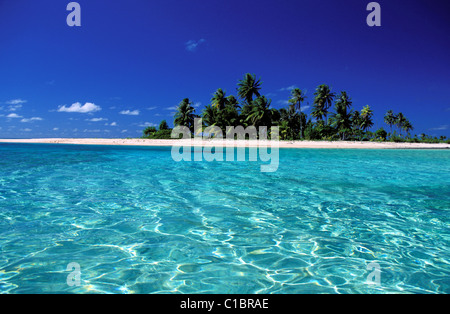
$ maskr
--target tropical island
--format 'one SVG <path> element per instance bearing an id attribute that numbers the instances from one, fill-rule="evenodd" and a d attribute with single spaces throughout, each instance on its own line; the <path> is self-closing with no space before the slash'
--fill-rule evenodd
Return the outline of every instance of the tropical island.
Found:
<path id="1" fill-rule="evenodd" d="M 237 96 L 229 95 L 220 87 L 216 90 L 209 104 L 198 114 L 191 98 L 185 98 L 177 105 L 174 117 L 174 126 L 186 127 L 190 130 L 191 136 L 201 140 L 194 141 L 173 135 L 173 130 L 165 120 L 161 121 L 158 128 L 151 126 L 145 128 L 141 138 L 66 138 L 0 139 L 0 143 L 33 143 L 101 145 L 154 146 L 210 146 L 233 145 L 240 147 L 260 147 L 266 139 L 279 141 L 279 148 L 300 148 L 401 149 L 450 149 L 450 139 L 445 136 L 435 137 L 423 133 L 419 135 L 410 133 L 414 130 L 413 125 L 402 112 L 387 111 L 384 116 L 384 122 L 387 127 L 373 131 L 374 121 L 374 112 L 368 104 L 359 110 L 354 109 L 352 99 L 346 91 L 336 93 L 326 84 L 319 85 L 315 91 L 309 117 L 304 111 L 307 97 L 301 89 L 295 87 L 290 91 L 291 97 L 287 100 L 288 106 L 280 109 L 271 108 L 271 99 L 261 93 L 261 79 L 257 79 L 255 75 L 247 73 L 237 84 Z M 278 127 L 278 136 L 274 139 L 268 131 L 265 139 L 240 139 L 235 136 L 234 140 L 223 142 L 228 127 L 239 127 L 253 127 L 257 130 L 265 125 L 269 131 L 272 126 Z M 222 137 L 204 131 L 210 127 L 220 128 Z M 196 129 L 196 119 L 201 119 L 201 127 Z"/>
<path id="2" fill-rule="evenodd" d="M 414 130 L 413 125 L 402 112 L 396 113 L 392 110 L 387 111 L 384 116 L 384 121 L 388 129 L 381 128 L 372 132 L 374 112 L 368 104 L 359 110 L 354 109 L 350 95 L 345 91 L 334 93 L 329 86 L 325 84 L 318 86 L 315 92 L 310 116 L 304 113 L 302 106 L 306 100 L 304 92 L 298 88 L 293 88 L 286 108 L 276 109 L 271 107 L 271 100 L 261 93 L 262 83 L 255 75 L 247 73 L 242 80 L 239 80 L 237 88 L 237 97 L 233 95 L 227 96 L 223 88 L 218 88 L 211 99 L 211 103 L 204 108 L 198 115 L 191 99 L 185 98 L 178 105 L 174 118 L 174 125 L 188 127 L 194 135 L 199 133 L 207 127 L 215 126 L 220 128 L 225 134 L 227 126 L 253 126 L 257 128 L 261 126 L 279 126 L 279 139 L 286 141 L 348 141 L 410 143 L 445 143 L 450 144 L 450 139 L 445 136 L 437 138 L 423 133 L 419 135 L 410 133 Z M 147 127 L 143 132 L 142 139 L 171 139 L 172 130 L 164 119 L 158 127 Z M 194 118 L 202 118 L 202 130 L 194 130 Z"/>

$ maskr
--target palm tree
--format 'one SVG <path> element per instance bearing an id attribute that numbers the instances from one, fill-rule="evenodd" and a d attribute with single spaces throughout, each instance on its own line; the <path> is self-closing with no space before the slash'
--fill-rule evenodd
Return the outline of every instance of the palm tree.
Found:
<path id="1" fill-rule="evenodd" d="M 409 120 L 405 119 L 405 120 L 402 126 L 402 129 L 406 131 L 408 135 L 409 137 L 410 135 L 410 131 L 414 130 L 414 128 L 410 122 Z"/>
<path id="2" fill-rule="evenodd" d="M 280 138 L 283 140 L 287 140 L 288 139 L 288 135 L 291 133 L 291 129 L 290 129 L 288 121 L 284 120 L 285 121 L 281 121 L 279 125 Z"/>
<path id="3" fill-rule="evenodd" d="M 238 126 L 239 124 L 239 118 L 238 105 L 232 103 L 228 103 L 225 107 L 220 113 L 221 122 L 220 126 L 222 130 L 226 131 L 227 126 Z"/>
<path id="4" fill-rule="evenodd" d="M 347 95 L 346 91 L 342 91 L 335 103 L 336 110 L 339 112 L 347 112 L 347 109 L 350 109 L 352 106 L 352 102 L 348 95 Z"/>
<path id="5" fill-rule="evenodd" d="M 331 90 L 328 85 L 322 85 L 319 86 L 314 94 L 316 96 L 314 100 L 314 106 L 312 114 L 315 117 L 320 120 L 323 120 L 323 117 L 325 117 L 325 124 L 327 124 L 327 119 L 328 109 L 331 107 L 335 94 L 331 92 Z"/>
<path id="6" fill-rule="evenodd" d="M 252 124 L 253 125 L 258 128 L 260 126 L 265 126 L 269 127 L 269 125 L 271 122 L 271 114 L 272 112 L 270 108 L 271 102 L 271 100 L 269 100 L 264 96 L 260 96 L 254 101 L 254 105 L 252 109 L 247 118 Z"/>
<path id="7" fill-rule="evenodd" d="M 362 120 L 361 115 L 359 111 L 355 110 L 351 116 L 351 127 L 353 130 L 353 135 L 359 137 L 361 128 Z"/>
<path id="8" fill-rule="evenodd" d="M 405 116 L 400 112 L 396 117 L 395 121 L 395 125 L 399 128 L 401 135 L 401 130 L 402 130 L 404 125 L 407 120 Z"/>
<path id="9" fill-rule="evenodd" d="M 219 115 L 217 108 L 214 107 L 210 105 L 209 105 L 207 106 L 206 106 L 202 113 L 202 121 L 205 126 L 213 126 L 217 124 L 218 122 L 218 113 Z"/>
<path id="10" fill-rule="evenodd" d="M 244 127 L 246 127 L 250 125 L 250 123 L 248 120 L 248 118 L 252 111 L 254 107 L 254 106 L 252 103 L 251 105 L 246 103 L 245 102 L 240 111 L 239 116 L 239 125 L 241 125 Z"/>
<path id="11" fill-rule="evenodd" d="M 391 135 L 392 133 L 392 127 L 396 122 L 397 117 L 395 115 L 392 110 L 389 110 L 384 117 L 384 122 L 390 127 Z"/>
<path id="12" fill-rule="evenodd" d="M 301 135 L 300 123 L 305 122 L 306 117 L 304 114 L 300 115 L 296 112 L 294 105 L 290 105 L 290 106 L 286 108 L 282 108 L 279 110 L 280 114 L 280 118 L 281 124 L 287 128 L 285 130 L 287 135 L 289 135 L 289 139 L 294 140 L 295 140 L 297 136 L 295 135 Z"/>
<path id="13" fill-rule="evenodd" d="M 161 121 L 161 122 L 159 126 L 159 130 L 167 130 L 169 129 L 169 125 L 167 124 L 166 120 L 165 120 Z"/>
<path id="14" fill-rule="evenodd" d="M 212 99 L 211 99 L 213 106 L 219 109 L 219 110 L 223 110 L 227 104 L 228 102 L 228 98 L 225 97 L 225 93 L 220 87 L 214 94 Z"/>
<path id="15" fill-rule="evenodd" d="M 346 134 L 351 128 L 351 110 L 349 113 L 348 110 L 352 106 L 352 102 L 345 91 L 343 91 L 338 98 L 335 103 L 335 107 L 336 113 L 332 115 L 330 119 L 331 123 L 331 126 L 335 128 L 341 136 L 340 136 L 342 140 L 345 140 Z"/>
<path id="16" fill-rule="evenodd" d="M 300 120 L 299 118 L 300 124 L 300 130 L 299 135 L 301 139 L 304 138 L 304 132 L 306 128 L 307 120 L 307 115 L 305 113 L 301 112 L 300 113 Z"/>
<path id="17" fill-rule="evenodd" d="M 253 96 L 260 97 L 260 95 L 259 91 L 261 88 L 261 84 L 260 80 L 256 80 L 256 79 L 255 75 L 252 75 L 248 73 L 244 75 L 244 79 L 239 81 L 238 86 L 239 86 L 238 90 L 238 94 L 240 98 L 244 99 L 249 105 L 251 104 L 253 100 Z"/>
<path id="18" fill-rule="evenodd" d="M 314 104 L 313 108 L 311 112 L 311 116 L 315 118 L 317 119 L 315 120 L 319 120 L 323 121 L 323 118 L 325 115 L 324 107 L 322 105 L 318 104 Z"/>
<path id="19" fill-rule="evenodd" d="M 235 96 L 233 95 L 231 95 L 227 97 L 227 101 L 228 105 L 232 106 L 232 107 L 236 108 L 237 111 L 239 108 L 239 103 Z"/>
<path id="20" fill-rule="evenodd" d="M 371 108 L 367 104 L 361 111 L 361 128 L 366 131 L 374 125 L 374 123 L 372 119 L 373 115 L 373 112 Z"/>
<path id="21" fill-rule="evenodd" d="M 195 109 L 192 105 L 192 103 L 188 98 L 184 98 L 177 108 L 177 111 L 175 115 L 175 119 L 174 124 L 179 126 L 183 126 L 188 127 L 193 133 L 194 124 L 194 120 L 197 116 L 195 114 Z"/>
<path id="22" fill-rule="evenodd" d="M 305 94 L 298 88 L 294 88 L 291 92 L 291 98 L 289 99 L 289 103 L 291 103 L 293 107 L 301 113 L 301 104 L 306 98 Z M 302 120 L 300 115 L 300 130 L 302 130 Z M 300 137 L 302 137 L 302 132 L 300 132 Z"/>

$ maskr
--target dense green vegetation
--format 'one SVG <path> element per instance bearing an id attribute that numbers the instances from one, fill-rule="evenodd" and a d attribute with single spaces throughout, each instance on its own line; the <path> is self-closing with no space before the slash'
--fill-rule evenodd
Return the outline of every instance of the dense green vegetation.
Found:
<path id="1" fill-rule="evenodd" d="M 324 84 L 317 87 L 312 100 L 311 112 L 309 117 L 302 111 L 302 106 L 307 98 L 302 90 L 296 88 L 292 89 L 288 107 L 279 109 L 271 108 L 271 100 L 261 94 L 261 80 L 248 73 L 238 82 L 237 91 L 238 98 L 233 95 L 227 96 L 225 91 L 220 88 L 214 93 L 210 104 L 206 106 L 200 114 L 196 114 L 192 101 L 188 98 L 183 99 L 178 106 L 175 116 L 174 125 L 185 126 L 189 128 L 193 134 L 202 130 L 194 130 L 194 118 L 202 118 L 203 129 L 210 126 L 215 126 L 220 128 L 225 135 L 227 126 L 253 126 L 257 128 L 261 126 L 278 126 L 281 140 L 323 140 L 412 142 L 438 143 L 443 142 L 450 143 L 450 139 L 443 136 L 439 138 L 428 136 L 424 134 L 411 136 L 411 132 L 414 128 L 410 121 L 401 112 L 396 114 L 390 109 L 385 115 L 383 119 L 389 129 L 380 128 L 374 132 L 370 130 L 374 125 L 373 119 L 374 113 L 370 106 L 365 106 L 358 111 L 353 108 L 352 100 L 345 90 L 335 94 L 329 86 Z M 171 130 L 164 120 L 158 130 L 154 127 L 149 127 L 144 130 L 144 138 L 157 139 L 170 139 Z"/>
<path id="2" fill-rule="evenodd" d="M 171 137 L 172 129 L 170 129 L 165 119 L 160 124 L 158 130 L 154 127 L 147 127 L 143 132 L 143 138 L 152 139 L 171 139 Z"/>

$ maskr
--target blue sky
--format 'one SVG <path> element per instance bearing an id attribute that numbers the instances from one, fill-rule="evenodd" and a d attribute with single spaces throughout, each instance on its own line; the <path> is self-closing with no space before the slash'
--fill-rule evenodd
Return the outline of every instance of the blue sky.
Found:
<path id="1" fill-rule="evenodd" d="M 355 110 L 369 104 L 375 112 L 375 128 L 384 127 L 383 116 L 388 109 L 404 113 L 414 125 L 416 134 L 450 135 L 450 1 L 394 0 L 377 1 L 381 6 L 381 27 L 369 27 L 366 23 L 368 0 L 257 0 L 126 0 L 78 0 L 81 7 L 81 27 L 69 27 L 66 23 L 68 0 L 0 0 L 0 138 L 61 137 L 140 137 L 145 126 L 156 125 L 164 118 L 172 126 L 174 109 L 182 99 L 188 97 L 197 105 L 197 114 L 208 104 L 215 90 L 221 88 L 236 96 L 236 83 L 247 73 L 253 73 L 263 81 L 262 93 L 270 97 L 274 108 L 284 107 L 289 95 L 289 88 L 294 86 L 305 90 L 308 97 L 304 105 L 312 104 L 314 89 L 321 84 L 329 84 L 336 93 L 345 90 L 352 98 Z"/>

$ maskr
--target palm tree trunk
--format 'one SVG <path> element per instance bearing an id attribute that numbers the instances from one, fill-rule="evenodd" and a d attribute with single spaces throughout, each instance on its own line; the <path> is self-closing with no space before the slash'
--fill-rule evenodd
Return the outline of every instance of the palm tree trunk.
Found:
<path id="1" fill-rule="evenodd" d="M 303 137 L 303 133 L 302 135 L 303 132 L 302 127 L 302 117 L 301 106 L 299 103 L 300 118 L 300 139 L 304 138 Z"/>

